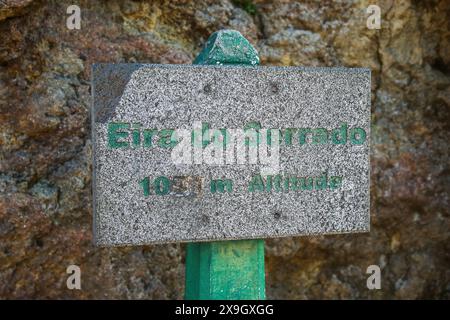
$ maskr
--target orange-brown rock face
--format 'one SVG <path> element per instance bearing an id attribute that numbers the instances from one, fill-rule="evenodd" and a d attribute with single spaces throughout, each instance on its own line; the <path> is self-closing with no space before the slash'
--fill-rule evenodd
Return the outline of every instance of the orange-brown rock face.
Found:
<path id="1" fill-rule="evenodd" d="M 267 297 L 272 298 L 299 299 L 316 298 L 449 298 L 450 267 L 450 220 L 449 216 L 450 168 L 448 143 L 450 127 L 450 7 L 447 1 L 381 1 L 381 30 L 370 30 L 366 26 L 368 2 L 264 1 L 183 1 L 79 1 L 81 12 L 81 30 L 69 30 L 66 25 L 68 1 L 0 1 L 0 298 L 182 298 L 184 283 L 184 251 L 182 245 L 164 245 L 118 248 L 97 248 L 92 245 L 91 175 L 90 104 L 90 65 L 94 62 L 190 63 L 210 33 L 222 28 L 237 29 L 259 49 L 262 65 L 361 66 L 372 68 L 371 233 L 365 234 L 279 239 L 266 241 Z M 381 290 L 368 290 L 366 268 L 373 264 L 379 265 L 382 273 Z M 80 265 L 82 290 L 68 290 L 66 268 L 72 264 Z"/>

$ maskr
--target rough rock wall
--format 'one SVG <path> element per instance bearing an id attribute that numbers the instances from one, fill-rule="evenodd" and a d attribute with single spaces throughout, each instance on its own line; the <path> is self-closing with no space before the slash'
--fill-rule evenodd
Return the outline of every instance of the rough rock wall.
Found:
<path id="1" fill-rule="evenodd" d="M 211 1 L 81 1 L 2 0 L 0 6 L 0 298 L 182 298 L 184 282 L 184 245 L 160 245 L 130 248 L 94 248 L 91 243 L 91 147 L 89 118 L 90 98 L 90 65 L 94 62 L 190 63 L 210 33 L 222 28 L 238 29 L 253 43 L 260 53 L 262 63 L 270 65 L 337 66 L 364 66 L 372 68 L 373 82 L 372 98 L 371 210 L 372 228 L 369 234 L 327 236 L 266 240 L 267 294 L 269 298 L 301 299 L 326 298 L 450 298 L 450 221 L 449 217 L 450 171 L 448 142 L 450 127 L 450 1 L 378 1 L 382 14 L 381 30 L 368 30 L 366 8 L 372 1 Z M 65 268 L 71 264 L 80 265 L 82 273 L 82 290 L 67 290 Z M 382 290 L 366 289 L 366 267 L 377 263 L 382 269 Z M 81 30 L 66 29 L 66 8 L 75 2 L 81 7 Z"/>

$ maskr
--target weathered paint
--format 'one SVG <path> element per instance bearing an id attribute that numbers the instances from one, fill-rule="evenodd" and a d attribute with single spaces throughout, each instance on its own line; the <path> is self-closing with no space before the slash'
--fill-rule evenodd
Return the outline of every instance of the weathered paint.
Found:
<path id="1" fill-rule="evenodd" d="M 205 242 L 203 243 L 190 243 L 187 245 L 186 260 L 186 280 L 185 299 L 265 299 L 264 249 L 264 240 L 239 240 L 237 241 Z"/>

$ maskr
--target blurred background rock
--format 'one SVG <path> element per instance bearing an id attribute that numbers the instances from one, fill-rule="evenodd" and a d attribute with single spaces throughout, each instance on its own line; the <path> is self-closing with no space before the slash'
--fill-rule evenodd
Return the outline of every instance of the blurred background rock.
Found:
<path id="1" fill-rule="evenodd" d="M 372 68 L 371 233 L 362 234 L 279 239 L 266 241 L 267 298 L 285 299 L 450 298 L 449 196 L 450 192 L 449 148 L 450 116 L 450 1 L 234 1 L 222 0 L 182 1 L 77 1 L 1 0 L 0 8 L 0 298 L 106 298 L 181 299 L 184 291 L 184 244 L 118 248 L 94 248 L 91 242 L 91 148 L 89 115 L 90 101 L 90 67 L 92 62 L 135 62 L 189 64 L 212 32 L 222 28 L 236 29 L 251 41 L 260 53 L 262 64 L 298 66 L 363 66 Z M 82 274 L 82 290 L 67 290 L 65 268 L 71 264 L 80 265 Z M 365 269 L 373 263 L 382 268 L 382 290 L 367 290 Z M 368 4 L 379 4 L 382 13 L 381 30 L 369 30 L 366 25 Z M 68 30 L 66 9 L 72 3 L 81 7 L 81 30 Z"/>

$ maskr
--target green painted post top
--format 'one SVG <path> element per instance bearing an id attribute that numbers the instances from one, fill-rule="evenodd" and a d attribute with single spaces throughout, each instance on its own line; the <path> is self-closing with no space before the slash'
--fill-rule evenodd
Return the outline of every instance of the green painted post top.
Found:
<path id="1" fill-rule="evenodd" d="M 258 300 L 265 299 L 264 241 L 265 240 L 237 240 L 235 241 L 203 242 L 199 243 L 188 243 L 186 250 L 186 278 L 185 299 L 219 299 L 236 300 L 241 299 Z M 238 31 L 230 30 L 220 30 L 211 35 L 200 53 L 194 61 L 194 64 L 205 65 L 245 65 L 254 66 L 259 65 L 260 60 L 257 51 Z"/>
<path id="2" fill-rule="evenodd" d="M 245 37 L 244 38 L 240 32 L 233 30 L 221 30 L 213 33 L 209 38 L 201 51 L 192 64 L 209 65 L 253 65 L 251 66 L 259 65 L 260 60 L 256 50 Z"/>

